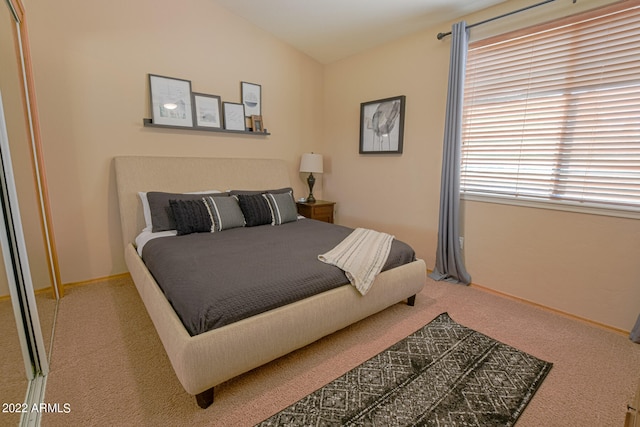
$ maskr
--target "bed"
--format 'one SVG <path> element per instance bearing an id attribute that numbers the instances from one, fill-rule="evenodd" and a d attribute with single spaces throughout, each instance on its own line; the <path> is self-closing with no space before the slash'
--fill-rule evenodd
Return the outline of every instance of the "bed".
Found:
<path id="1" fill-rule="evenodd" d="M 123 240 L 125 245 L 125 261 L 136 287 L 168 356 L 177 377 L 187 393 L 194 395 L 199 406 L 205 408 L 212 404 L 214 386 L 273 360 L 404 300 L 411 304 L 426 282 L 426 266 L 423 260 L 415 259 L 380 273 L 364 297 L 345 278 L 343 284 L 285 305 L 255 314 L 237 321 L 226 321 L 197 332 L 187 328 L 143 260 L 136 244 L 136 239 L 147 224 L 138 192 L 159 191 L 177 193 L 200 191 L 239 189 L 248 190 L 280 189 L 290 187 L 289 170 L 285 161 L 274 159 L 251 159 L 127 156 L 114 159 Z M 325 225 L 310 219 L 303 219 L 291 224 L 284 224 L 278 227 L 319 227 L 326 235 Z M 200 233 L 184 237 L 191 247 L 215 233 Z M 254 227 L 258 233 L 271 233 L 275 226 Z M 241 230 L 228 230 L 218 235 L 230 238 Z M 145 254 L 153 244 L 163 239 L 156 239 L 144 245 Z"/>

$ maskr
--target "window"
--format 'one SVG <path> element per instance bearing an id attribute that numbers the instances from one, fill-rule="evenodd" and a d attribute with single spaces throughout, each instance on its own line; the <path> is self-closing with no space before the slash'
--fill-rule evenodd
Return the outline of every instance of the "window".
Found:
<path id="1" fill-rule="evenodd" d="M 469 47 L 467 66 L 462 141 L 461 193 L 464 198 L 486 197 L 513 202 L 539 202 L 567 206 L 640 212 L 640 1 L 628 1 L 549 24 L 475 43 Z"/>

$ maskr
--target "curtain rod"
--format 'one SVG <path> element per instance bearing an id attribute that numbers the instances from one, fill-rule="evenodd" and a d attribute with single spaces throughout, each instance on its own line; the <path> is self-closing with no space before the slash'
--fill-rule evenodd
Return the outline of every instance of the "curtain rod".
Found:
<path id="1" fill-rule="evenodd" d="M 556 1 L 557 0 L 546 0 L 539 3 L 532 5 L 510 12 L 494 17 L 466 26 L 466 29 L 468 29 L 496 20 L 512 15 L 543 5 L 549 3 Z M 449 35 L 451 35 L 451 32 L 441 33 L 443 32 L 437 34 L 437 39 L 440 40 Z M 573 0 L 574 5 L 577 0 Z"/>

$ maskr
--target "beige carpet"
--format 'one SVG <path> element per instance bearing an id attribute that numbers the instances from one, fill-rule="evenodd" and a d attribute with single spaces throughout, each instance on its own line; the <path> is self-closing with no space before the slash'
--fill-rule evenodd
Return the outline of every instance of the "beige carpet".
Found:
<path id="1" fill-rule="evenodd" d="M 418 295 L 415 308 L 400 304 L 307 347 L 218 386 L 214 403 L 208 410 L 199 409 L 192 396 L 185 393 L 178 382 L 134 287 L 128 278 L 69 289 L 60 305 L 51 367 L 45 399 L 49 403 L 70 403 L 71 412 L 67 414 L 44 414 L 43 426 L 96 425 L 250 426 L 294 402 L 416 330 L 445 311 L 457 322 L 553 363 L 554 367 L 519 420 L 518 426 L 623 426 L 626 408 L 640 380 L 640 345 L 632 343 L 627 337 L 527 305 L 499 297 L 477 289 L 428 280 L 424 292 Z"/>

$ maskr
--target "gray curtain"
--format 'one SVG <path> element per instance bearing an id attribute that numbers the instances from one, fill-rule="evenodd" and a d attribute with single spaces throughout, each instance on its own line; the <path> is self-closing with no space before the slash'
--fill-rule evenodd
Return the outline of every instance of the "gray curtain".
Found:
<path id="1" fill-rule="evenodd" d="M 429 276 L 436 280 L 444 280 L 456 283 L 469 284 L 472 280 L 465 268 L 459 240 L 460 232 L 459 208 L 462 116 L 464 85 L 468 39 L 468 31 L 466 27 L 466 23 L 463 21 L 452 25 L 452 35 L 447 103 L 443 149 L 439 219 L 438 241 L 435 270 Z"/>

